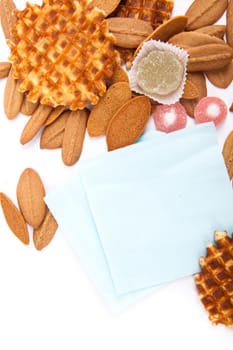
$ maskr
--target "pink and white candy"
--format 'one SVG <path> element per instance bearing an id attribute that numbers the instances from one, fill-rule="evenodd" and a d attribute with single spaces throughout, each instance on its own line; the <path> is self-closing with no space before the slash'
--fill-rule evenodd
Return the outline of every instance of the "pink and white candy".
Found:
<path id="1" fill-rule="evenodd" d="M 185 127 L 187 122 L 187 115 L 185 110 L 183 106 L 178 102 L 174 103 L 176 104 L 166 105 L 157 105 L 153 114 L 153 117 L 156 129 L 167 133 L 181 129 Z"/>
<path id="2" fill-rule="evenodd" d="M 221 99 L 217 97 L 210 97 L 208 96 L 201 99 L 196 106 L 194 110 L 194 117 L 197 123 L 211 122 L 212 121 L 216 126 L 219 124 L 226 118 L 227 114 L 227 107 L 224 101 Z"/>

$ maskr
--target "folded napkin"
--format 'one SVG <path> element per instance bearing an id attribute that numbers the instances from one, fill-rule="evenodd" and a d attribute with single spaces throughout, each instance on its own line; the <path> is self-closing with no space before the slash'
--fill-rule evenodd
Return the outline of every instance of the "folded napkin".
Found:
<path id="1" fill-rule="evenodd" d="M 128 306 L 133 302 L 144 295 L 150 293 L 150 290 L 146 290 L 123 295 L 117 295 L 113 283 L 112 279 L 105 256 L 92 216 L 87 200 L 86 195 L 78 174 L 73 181 L 66 184 L 55 191 L 51 192 L 47 195 L 46 200 L 55 217 L 59 224 L 59 227 L 66 237 L 71 246 L 71 247 L 78 256 L 86 271 L 92 283 L 94 284 L 103 300 L 115 310 L 120 310 Z"/>
<path id="2" fill-rule="evenodd" d="M 210 122 L 170 134 L 149 133 L 149 137 L 134 145 L 104 154 L 98 158 L 80 163 L 78 175 L 69 183 L 46 195 L 46 201 L 57 220 L 61 229 L 69 238 L 72 245 L 85 264 L 91 277 L 104 296 L 114 303 L 124 303 L 136 298 L 150 288 L 175 279 L 193 274 L 199 270 L 198 259 L 204 252 L 205 245 L 213 240 L 213 233 L 215 229 L 231 231 L 233 226 L 232 210 L 233 206 L 233 197 L 230 183 L 217 142 L 215 127 Z"/>

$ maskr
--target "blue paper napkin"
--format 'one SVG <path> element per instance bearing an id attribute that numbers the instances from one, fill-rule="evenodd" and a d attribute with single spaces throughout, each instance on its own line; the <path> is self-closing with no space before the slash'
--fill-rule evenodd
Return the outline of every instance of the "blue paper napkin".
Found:
<path id="1" fill-rule="evenodd" d="M 192 274 L 199 270 L 198 261 L 200 256 L 204 254 L 205 245 L 213 240 L 213 233 L 215 229 L 231 231 L 233 226 L 232 212 L 233 204 L 232 190 L 217 141 L 215 127 L 211 124 L 204 124 L 167 135 L 152 133 L 146 141 L 105 154 L 91 161 L 81 162 L 78 176 L 70 183 L 48 194 L 46 201 L 63 231 L 70 239 L 72 245 L 86 265 L 92 278 L 105 296 L 112 302 L 127 302 L 140 295 L 137 291 Z"/>
<path id="2" fill-rule="evenodd" d="M 126 307 L 139 298 L 151 292 L 155 288 L 122 295 L 117 295 L 104 252 L 92 215 L 79 172 L 71 181 L 48 193 L 45 199 L 48 205 L 59 223 L 59 227 L 64 233 L 72 248 L 77 254 L 85 268 L 91 280 L 104 299 L 110 306 L 117 310 Z M 141 141 L 153 138 L 157 141 L 162 141 L 166 134 L 154 131 L 146 133 L 141 139 Z M 102 160 L 102 156 L 84 162 L 83 166 L 90 167 Z"/>
<path id="3" fill-rule="evenodd" d="M 48 193 L 45 199 L 57 220 L 60 228 L 65 235 L 75 253 L 77 254 L 87 273 L 100 294 L 109 305 L 116 310 L 119 310 L 129 305 L 140 297 L 150 292 L 150 290 L 137 292 L 119 296 L 116 293 L 108 266 L 95 224 L 93 220 L 84 189 L 79 174 L 73 180 L 52 192 Z"/>

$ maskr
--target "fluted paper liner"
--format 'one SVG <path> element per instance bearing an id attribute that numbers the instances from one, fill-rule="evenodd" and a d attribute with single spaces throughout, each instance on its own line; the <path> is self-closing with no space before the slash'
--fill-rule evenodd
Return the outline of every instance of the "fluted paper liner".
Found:
<path id="1" fill-rule="evenodd" d="M 188 57 L 188 53 L 183 49 L 179 48 L 174 45 L 155 40 L 150 40 L 145 42 L 139 52 L 135 58 L 133 62 L 132 67 L 129 72 L 129 78 L 131 89 L 137 93 L 145 95 L 158 102 L 164 104 L 172 104 L 177 102 L 182 96 L 186 79 L 186 69 Z M 138 84 L 136 78 L 138 67 L 139 62 L 145 57 L 147 57 L 150 52 L 156 50 L 156 49 L 162 51 L 169 51 L 175 54 L 178 59 L 183 63 L 184 68 L 183 77 L 179 86 L 176 90 L 167 95 L 150 94 L 142 90 Z"/>

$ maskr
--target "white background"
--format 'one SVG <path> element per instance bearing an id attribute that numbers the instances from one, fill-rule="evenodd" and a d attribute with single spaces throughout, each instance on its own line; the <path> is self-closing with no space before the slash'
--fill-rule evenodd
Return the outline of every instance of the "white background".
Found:
<path id="1" fill-rule="evenodd" d="M 0 350 L 22 350 L 46 350 L 50 349 L 85 350 L 99 349 L 104 350 L 150 350 L 154 349 L 165 350 L 173 348 L 181 350 L 191 349 L 232 350 L 233 330 L 222 326 L 212 326 L 198 298 L 192 277 L 172 283 L 137 302 L 121 313 L 116 313 L 109 309 L 90 281 L 79 259 L 68 245 L 64 236 L 59 230 L 50 245 L 41 252 L 36 251 L 31 240 L 30 246 L 25 246 L 10 232 L 0 209 Z M 16 202 L 16 185 L 21 172 L 27 167 L 32 167 L 38 171 L 45 185 L 47 192 L 76 174 L 78 166 L 66 167 L 61 160 L 60 150 L 48 151 L 39 149 L 39 136 L 23 147 L 19 142 L 20 135 L 28 117 L 20 115 L 13 121 L 8 121 L 3 112 L 3 92 L 5 84 L 5 79 L 0 82 L 0 190 L 6 193 Z M 87 158 L 106 151 L 104 138 L 91 139 L 86 135 L 82 159 Z M 227 119 L 217 130 L 221 147 L 226 136 L 233 128 L 233 114 L 229 113 Z M 218 95 L 223 98 L 229 107 L 233 99 L 233 83 L 226 91 L 215 89 L 209 85 L 209 95 Z M 175 0 L 173 15 L 183 14 L 191 2 Z M 9 52 L 2 33 L 0 31 L 0 61 L 7 60 Z M 16 1 L 18 8 L 23 8 L 24 1 Z M 148 125 L 148 130 L 154 126 L 151 120 Z M 225 22 L 225 15 L 220 21 Z"/>

